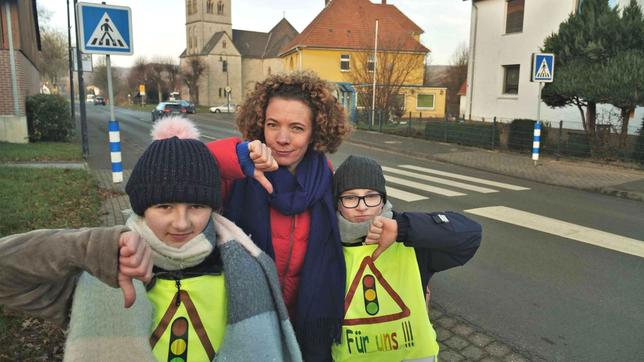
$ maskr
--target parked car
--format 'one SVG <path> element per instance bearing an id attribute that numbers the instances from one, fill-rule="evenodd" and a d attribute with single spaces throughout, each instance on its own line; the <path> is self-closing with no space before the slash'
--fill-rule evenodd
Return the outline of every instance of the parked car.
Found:
<path id="1" fill-rule="evenodd" d="M 151 113 L 152 115 L 152 122 L 155 122 L 156 120 L 171 114 L 184 114 L 188 111 L 180 103 L 176 102 L 160 102 Z"/>
<path id="2" fill-rule="evenodd" d="M 186 108 L 187 113 L 191 113 L 192 114 L 196 113 L 196 109 L 195 104 L 185 100 L 177 100 L 179 101 L 176 101 L 180 103 L 182 107 Z"/>
<path id="3" fill-rule="evenodd" d="M 94 105 L 106 105 L 106 101 L 104 97 L 102 96 L 96 96 L 94 100 Z"/>
<path id="4" fill-rule="evenodd" d="M 222 104 L 224 105 L 210 107 L 209 110 L 212 113 L 229 113 L 236 112 L 238 108 L 238 106 L 232 103 L 228 104 Z"/>

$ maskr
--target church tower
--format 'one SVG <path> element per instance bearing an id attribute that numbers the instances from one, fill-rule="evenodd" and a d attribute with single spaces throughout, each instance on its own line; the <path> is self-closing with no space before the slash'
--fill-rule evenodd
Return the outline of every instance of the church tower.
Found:
<path id="1" fill-rule="evenodd" d="M 192 55 L 201 52 L 204 46 L 216 32 L 225 32 L 232 38 L 231 0 L 186 0 L 186 55 Z"/>

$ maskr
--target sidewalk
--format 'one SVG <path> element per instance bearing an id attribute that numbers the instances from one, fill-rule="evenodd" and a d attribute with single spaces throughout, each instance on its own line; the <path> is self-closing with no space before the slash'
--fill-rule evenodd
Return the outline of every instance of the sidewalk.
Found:
<path id="1" fill-rule="evenodd" d="M 644 201 L 644 171 L 624 168 L 616 166 L 595 163 L 587 161 L 576 161 L 562 159 L 558 161 L 548 156 L 542 156 L 535 167 L 530 154 L 520 154 L 482 149 L 401 136 L 384 134 L 372 131 L 355 130 L 348 142 L 424 159 L 441 161 L 477 169 L 543 183 L 602 193 L 639 201 Z"/>

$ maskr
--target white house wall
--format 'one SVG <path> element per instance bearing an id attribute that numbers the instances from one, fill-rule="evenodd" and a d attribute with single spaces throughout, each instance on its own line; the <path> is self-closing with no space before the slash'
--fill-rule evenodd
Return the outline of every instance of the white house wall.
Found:
<path id="1" fill-rule="evenodd" d="M 473 15 L 472 26 L 476 28 L 476 37 L 473 50 L 474 61 L 469 60 L 473 65 L 469 71 L 468 78 L 469 82 L 467 91 L 468 103 L 466 108 L 470 109 L 469 101 L 471 100 L 471 116 L 468 109 L 466 117 L 479 120 L 491 120 L 495 116 L 498 120 L 505 121 L 517 118 L 529 118 L 536 119 L 538 84 L 530 82 L 531 60 L 532 53 L 539 52 L 545 38 L 552 33 L 557 31 L 560 23 L 567 18 L 574 8 L 575 0 L 545 0 L 525 2 L 523 32 L 517 33 L 505 34 L 506 0 L 486 0 L 476 2 L 478 16 Z M 520 64 L 518 95 L 503 95 L 503 65 Z M 546 115 L 547 111 L 543 112 L 546 104 L 542 104 L 542 115 Z"/>

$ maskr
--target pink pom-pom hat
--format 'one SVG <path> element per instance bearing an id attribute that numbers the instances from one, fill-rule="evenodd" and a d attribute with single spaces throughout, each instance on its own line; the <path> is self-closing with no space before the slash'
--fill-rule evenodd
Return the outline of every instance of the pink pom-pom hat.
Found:
<path id="1" fill-rule="evenodd" d="M 199 139 L 200 133 L 192 121 L 182 116 L 167 116 L 155 123 L 151 131 L 152 140 L 159 140 L 171 138 L 176 136 L 180 139 Z"/>

